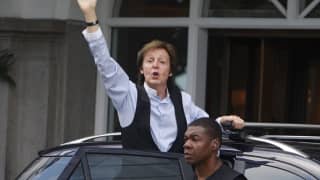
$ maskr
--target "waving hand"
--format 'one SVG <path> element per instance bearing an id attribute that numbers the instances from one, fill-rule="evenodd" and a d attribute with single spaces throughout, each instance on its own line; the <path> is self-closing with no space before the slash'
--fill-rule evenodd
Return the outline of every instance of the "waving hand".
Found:
<path id="1" fill-rule="evenodd" d="M 79 6 L 84 16 L 86 22 L 95 22 L 97 21 L 96 8 L 97 0 L 77 0 Z M 91 26 L 87 28 L 89 32 L 93 32 L 97 30 L 98 28 L 98 26 Z"/>

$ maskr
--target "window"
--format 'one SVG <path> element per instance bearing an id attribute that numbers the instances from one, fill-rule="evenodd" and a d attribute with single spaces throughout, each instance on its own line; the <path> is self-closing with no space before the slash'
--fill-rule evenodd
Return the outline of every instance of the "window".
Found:
<path id="1" fill-rule="evenodd" d="M 89 154 L 87 155 L 90 172 L 92 179 L 120 179 L 124 180 L 141 179 L 167 180 L 178 180 L 182 179 L 178 160 L 161 158 L 141 156 L 120 155 L 106 154 Z"/>
<path id="2" fill-rule="evenodd" d="M 33 180 L 50 179 L 58 179 L 58 178 L 65 168 L 71 159 L 71 157 L 41 157 L 32 163 L 32 165 L 23 173 L 21 175 L 18 179 L 24 180 L 27 179 Z"/>
<path id="3" fill-rule="evenodd" d="M 207 0 L 204 4 L 204 9 L 206 9 L 204 12 L 203 16 L 214 17 L 284 17 L 274 4 L 269 0 L 261 0 L 257 1 L 247 0 Z M 286 7 L 286 0 L 280 0 L 280 4 L 284 7 Z"/>
<path id="4" fill-rule="evenodd" d="M 85 178 L 83 172 L 83 168 L 81 162 L 77 165 L 77 167 L 72 174 L 69 179 L 70 180 L 85 180 Z"/>
<path id="5" fill-rule="evenodd" d="M 318 124 L 320 116 L 319 110 L 320 106 L 319 92 L 320 86 L 320 57 L 316 47 L 319 47 L 319 38 L 307 38 L 303 39 L 293 38 L 265 37 L 266 30 L 261 31 L 255 30 L 255 32 L 250 30 L 245 31 L 219 30 L 209 30 L 208 52 L 207 83 L 206 108 L 208 112 L 217 112 L 221 114 L 237 114 L 246 119 L 246 121 L 259 122 L 298 123 Z M 279 133 L 312 135 L 316 135 L 317 131 L 289 131 Z M 288 34 L 293 32 L 285 31 L 271 31 L 275 34 Z"/>
<path id="6" fill-rule="evenodd" d="M 288 107 L 292 102 L 287 101 L 295 95 L 285 94 L 291 89 L 286 82 L 286 72 L 281 69 L 286 62 L 290 63 L 288 51 L 281 52 L 267 44 L 266 50 L 272 49 L 273 53 L 266 53 L 263 58 L 261 52 L 262 41 L 266 38 L 282 39 L 291 36 L 297 39 L 314 38 L 320 37 L 317 32 L 319 28 L 318 20 L 320 4 L 318 0 L 293 1 L 289 0 L 205 0 L 201 1 L 195 0 L 117 0 L 112 3 L 112 17 L 106 21 L 106 25 L 112 29 L 111 48 L 111 53 L 129 75 L 131 81 L 136 81 L 137 70 L 136 65 L 136 53 L 144 43 L 153 39 L 165 40 L 173 43 L 177 48 L 180 61 L 177 82 L 180 87 L 190 93 L 195 103 L 201 107 L 206 106 L 206 110 L 212 117 L 228 113 L 235 113 L 249 121 L 258 122 L 290 122 L 304 123 L 305 117 L 312 119 L 320 115 L 315 113 L 318 107 L 317 88 L 314 83 L 318 82 L 317 75 L 318 68 L 310 68 L 308 73 L 310 91 L 308 97 L 312 98 L 308 105 L 307 109 L 299 112 L 295 111 L 306 104 L 300 103 L 307 98 L 295 101 L 300 104 L 297 108 Z M 112 132 L 119 127 L 113 107 L 109 100 L 108 108 L 102 107 L 101 111 L 108 111 L 97 118 L 103 117 L 108 120 L 107 131 Z M 243 39 L 229 39 L 222 31 L 233 31 L 230 37 L 238 37 L 233 35 L 239 32 L 250 37 Z M 275 63 L 271 61 L 264 61 L 270 67 L 262 67 L 260 59 L 270 59 L 273 55 L 282 60 Z M 263 77 L 259 68 L 273 70 L 272 65 L 276 66 L 276 75 L 270 71 Z M 276 81 L 266 85 L 259 84 L 260 80 L 270 83 L 273 78 L 277 75 Z M 211 30 L 220 31 L 213 39 Z M 283 30 L 284 33 L 276 34 L 276 30 Z M 299 120 L 291 121 L 292 117 Z M 303 54 L 305 49 L 299 50 Z M 295 113 L 301 113 L 297 117 Z M 302 32 L 300 35 L 295 32 Z M 310 113 L 307 116 L 304 112 Z"/>
<path id="7" fill-rule="evenodd" d="M 133 0 L 123 0 L 121 1 L 117 0 L 116 3 L 115 7 L 114 16 L 125 17 L 185 17 L 189 15 L 189 0 Z"/>
<path id="8" fill-rule="evenodd" d="M 320 5 L 319 1 L 311 0 L 302 1 L 305 2 L 300 4 L 305 8 L 312 7 L 313 7 L 310 13 L 307 13 L 309 14 L 305 17 L 310 18 L 320 18 Z"/>

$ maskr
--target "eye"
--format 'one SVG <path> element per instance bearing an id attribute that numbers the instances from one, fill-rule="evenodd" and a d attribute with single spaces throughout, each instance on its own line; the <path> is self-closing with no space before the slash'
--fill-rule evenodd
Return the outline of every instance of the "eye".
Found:
<path id="1" fill-rule="evenodd" d="M 192 141 L 196 142 L 197 141 L 201 138 L 198 136 L 193 136 L 192 139 Z"/>
<path id="2" fill-rule="evenodd" d="M 158 59 L 160 64 L 166 64 L 168 62 L 165 58 L 161 57 Z"/>
<path id="3" fill-rule="evenodd" d="M 147 59 L 146 60 L 147 63 L 152 63 L 154 59 L 153 58 L 149 58 Z"/>
<path id="4" fill-rule="evenodd" d="M 184 142 L 185 142 L 189 139 L 187 137 L 184 137 Z"/>

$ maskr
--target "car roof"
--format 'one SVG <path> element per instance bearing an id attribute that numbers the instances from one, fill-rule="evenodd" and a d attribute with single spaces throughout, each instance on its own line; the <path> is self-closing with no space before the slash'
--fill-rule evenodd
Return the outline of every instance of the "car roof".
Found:
<path id="1" fill-rule="evenodd" d="M 310 174 L 316 178 L 320 178 L 320 162 L 314 158 L 314 154 L 319 155 L 319 151 L 313 150 L 319 147 L 320 149 L 320 137 L 316 136 L 291 136 L 269 135 L 264 135 L 257 137 L 249 134 L 245 131 L 237 131 L 239 132 L 231 133 L 223 138 L 223 143 L 221 149 L 221 157 L 227 157 L 239 160 L 244 159 L 245 162 L 259 158 L 264 162 L 275 163 L 283 168 L 290 167 L 294 167 Z M 161 157 L 168 158 L 173 158 L 183 160 L 183 154 L 145 151 L 122 149 L 120 138 L 121 134 L 119 131 L 115 133 L 110 133 L 82 138 L 65 143 L 59 146 L 47 149 L 39 152 L 39 156 L 71 156 L 79 151 L 92 152 L 101 152 L 125 154 L 132 155 Z M 307 145 L 309 151 L 305 151 Z"/>
<path id="2" fill-rule="evenodd" d="M 313 130 L 320 131 L 320 125 L 300 124 L 271 123 L 258 123 L 246 122 L 244 130 L 229 133 L 223 142 L 228 142 L 223 144 L 234 145 L 230 147 L 232 147 L 234 152 L 239 151 L 245 152 L 249 152 L 253 150 L 253 148 L 258 146 L 263 147 L 271 147 L 267 150 L 280 149 L 285 152 L 295 154 L 307 158 L 311 157 L 320 160 L 320 154 L 318 153 L 320 149 L 320 136 L 309 136 L 285 135 L 275 135 L 265 134 L 264 130 L 272 128 L 273 129 L 300 129 Z M 120 141 L 114 141 L 115 137 L 121 137 L 121 132 L 115 132 L 81 138 L 62 144 L 55 148 L 61 148 L 65 147 L 69 145 L 79 146 L 92 145 L 99 145 L 117 146 L 121 147 Z M 257 132 L 260 133 L 260 137 L 255 136 L 250 134 L 256 134 Z M 231 144 L 229 140 L 232 140 Z"/>
<path id="3" fill-rule="evenodd" d="M 318 178 L 320 177 L 319 166 L 320 168 L 320 163 L 307 157 L 302 156 L 291 152 L 287 152 L 275 147 L 275 146 L 268 144 L 260 144 L 252 142 L 244 142 L 236 141 L 228 140 L 230 141 L 225 141 L 221 148 L 221 155 L 225 157 L 228 156 L 240 160 L 244 158 L 248 161 L 248 160 L 258 158 L 263 159 L 263 162 L 271 162 L 284 165 L 285 164 L 299 168 L 304 167 L 304 172 L 307 168 L 307 172 L 314 175 Z M 74 141 L 71 143 L 66 143 L 56 147 L 44 150 L 38 153 L 41 156 L 55 156 L 57 155 L 70 156 L 74 155 L 77 151 L 83 151 L 91 153 L 100 153 L 123 154 L 131 155 L 148 156 L 164 158 L 173 158 L 183 160 L 183 154 L 163 152 L 142 151 L 138 150 L 130 150 L 122 149 L 121 142 L 119 141 L 90 141 L 93 139 L 88 137 L 89 138 L 83 138 L 84 142 Z M 104 137 L 100 135 L 99 138 Z"/>
<path id="4" fill-rule="evenodd" d="M 246 141 L 240 141 L 236 140 L 223 138 L 223 143 L 222 150 L 231 154 L 235 155 L 241 153 L 253 153 L 257 151 L 264 151 L 270 154 L 273 152 L 285 154 L 291 154 L 305 158 L 309 160 L 309 155 L 287 144 L 279 142 L 278 141 L 266 138 L 262 138 L 251 136 L 247 136 Z M 112 137 L 120 136 L 122 134 L 117 132 L 118 133 L 109 133 L 101 135 L 92 136 L 79 139 L 62 144 L 59 146 L 43 150 L 39 152 L 39 155 L 49 154 L 51 153 L 70 149 L 87 147 L 101 148 L 109 148 L 122 149 L 121 141 L 117 140 L 112 140 L 94 141 L 98 138 L 99 139 L 107 137 L 107 138 Z"/>

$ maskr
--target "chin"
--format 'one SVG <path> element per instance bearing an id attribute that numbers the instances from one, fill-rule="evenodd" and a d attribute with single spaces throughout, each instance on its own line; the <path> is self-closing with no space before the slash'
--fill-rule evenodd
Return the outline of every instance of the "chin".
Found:
<path id="1" fill-rule="evenodd" d="M 188 164 L 193 165 L 195 162 L 192 158 L 188 157 L 185 156 L 185 160 Z"/>
<path id="2" fill-rule="evenodd" d="M 152 86 L 161 86 L 161 85 L 164 85 L 163 83 L 160 82 L 160 81 L 156 81 L 155 79 L 154 81 L 148 81 L 147 83 L 151 88 Z M 167 85 L 165 84 L 165 85 Z"/>

